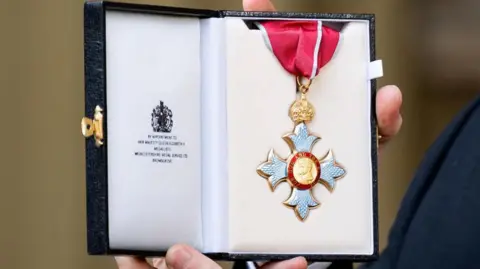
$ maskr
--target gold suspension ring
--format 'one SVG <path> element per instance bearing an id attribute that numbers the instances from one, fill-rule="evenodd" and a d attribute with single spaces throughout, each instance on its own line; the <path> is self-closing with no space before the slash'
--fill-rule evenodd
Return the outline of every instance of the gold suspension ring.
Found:
<path id="1" fill-rule="evenodd" d="M 298 88 L 298 89 L 301 93 L 306 94 L 308 91 L 312 83 L 312 81 L 311 79 L 307 79 L 306 83 L 302 83 L 301 80 L 300 76 L 298 76 L 296 77 Z"/>

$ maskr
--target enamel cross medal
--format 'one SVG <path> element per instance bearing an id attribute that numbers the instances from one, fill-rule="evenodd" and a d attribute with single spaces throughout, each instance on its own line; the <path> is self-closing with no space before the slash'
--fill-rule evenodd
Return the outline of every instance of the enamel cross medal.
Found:
<path id="1" fill-rule="evenodd" d="M 323 157 L 317 157 L 311 152 L 314 145 L 321 138 L 309 132 L 307 124 L 313 120 L 315 115 L 314 107 L 307 99 L 307 94 L 313 80 L 323 66 L 331 60 L 336 50 L 340 37 L 340 33 L 323 25 L 320 21 L 267 21 L 256 24 L 263 33 L 267 45 L 285 69 L 296 76 L 298 87 L 296 93 L 300 95 L 291 105 L 288 114 L 294 124 L 293 132 L 282 137 L 290 148 L 291 153 L 285 160 L 275 153 L 273 149 L 268 153 L 267 161 L 263 162 L 257 169 L 258 174 L 266 179 L 271 190 L 274 191 L 277 185 L 286 181 L 291 187 L 290 197 L 284 201 L 285 205 L 293 209 L 299 220 L 305 221 L 311 209 L 318 208 L 320 204 L 313 195 L 313 188 L 319 184 L 327 188 L 332 193 L 334 189 L 336 181 L 345 175 L 346 171 L 336 160 L 331 149 Z M 302 83 L 302 77 L 306 79 L 306 83 Z"/>

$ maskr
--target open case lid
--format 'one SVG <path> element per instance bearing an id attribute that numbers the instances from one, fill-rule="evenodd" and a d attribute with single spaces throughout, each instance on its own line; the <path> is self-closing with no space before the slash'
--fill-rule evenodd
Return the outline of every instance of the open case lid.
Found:
<path id="1" fill-rule="evenodd" d="M 101 1 L 88 1 L 85 5 L 85 115 L 93 119 L 97 105 L 102 110 L 98 117 L 99 121 L 91 121 L 91 125 L 97 127 L 96 132 L 90 133 L 93 137 L 97 137 L 102 145 L 98 147 L 95 139 L 87 139 L 86 144 L 87 209 L 87 220 L 88 252 L 93 255 L 117 254 L 155 256 L 163 256 L 165 251 L 140 251 L 136 250 L 111 248 L 109 235 L 108 152 L 108 130 L 106 122 L 108 122 L 107 93 L 107 71 L 106 48 L 107 39 L 106 28 L 107 11 L 121 11 L 138 13 L 183 16 L 197 18 L 222 18 L 229 17 L 264 18 L 307 19 L 320 19 L 330 21 L 348 21 L 361 20 L 369 22 L 369 31 L 370 61 L 375 61 L 375 41 L 374 16 L 365 14 L 325 14 L 274 12 L 252 12 L 204 10 L 120 3 Z M 367 261 L 375 259 L 378 254 L 378 231 L 376 158 L 377 154 L 376 124 L 375 113 L 371 115 L 372 144 L 373 194 L 373 255 L 324 255 L 308 254 L 304 255 L 308 260 L 323 261 L 347 260 L 352 261 Z M 209 257 L 220 260 L 270 260 L 285 259 L 298 256 L 298 254 L 291 255 L 265 254 L 253 254 L 209 253 Z M 374 110 L 376 87 L 376 82 L 372 78 L 371 83 L 372 112 Z"/>

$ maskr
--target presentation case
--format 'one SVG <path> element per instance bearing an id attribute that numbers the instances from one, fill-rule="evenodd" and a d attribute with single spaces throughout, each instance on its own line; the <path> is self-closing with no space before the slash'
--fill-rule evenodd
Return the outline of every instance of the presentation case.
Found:
<path id="1" fill-rule="evenodd" d="M 189 244 L 215 260 L 275 260 L 303 256 L 310 261 L 366 261 L 375 259 L 378 254 L 377 174 L 377 131 L 375 113 L 376 78 L 382 75 L 381 63 L 375 56 L 375 22 L 373 14 L 331 14 L 202 10 L 88 0 L 85 4 L 85 116 L 82 120 L 82 132 L 86 139 L 86 164 L 88 251 L 90 255 L 130 255 L 163 256 L 170 246 L 179 243 Z M 308 128 L 320 138 L 311 153 L 317 156 L 333 155 L 346 171 L 345 176 L 335 182 L 334 192 L 319 183 L 312 191 L 319 204 L 318 208 L 310 210 L 306 219 L 300 220 L 292 209 L 282 205 L 293 189 L 286 183 L 279 184 L 273 192 L 257 170 L 272 148 L 277 156 L 288 157 L 290 150 L 282 135 L 295 132 L 287 111 L 297 95 L 295 77 L 284 70 L 267 46 L 257 22 L 263 20 L 317 20 L 340 31 L 341 39 L 334 56 L 311 85 L 308 96 L 317 113 Z"/>

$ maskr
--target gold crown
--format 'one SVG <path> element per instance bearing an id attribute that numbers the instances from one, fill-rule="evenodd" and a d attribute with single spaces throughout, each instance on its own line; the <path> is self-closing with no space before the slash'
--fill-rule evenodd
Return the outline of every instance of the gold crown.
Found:
<path id="1" fill-rule="evenodd" d="M 301 98 L 301 99 L 296 101 L 291 105 L 289 113 L 289 116 L 295 124 L 297 124 L 303 122 L 310 122 L 313 118 L 315 114 L 315 112 L 314 108 L 305 98 Z"/>

